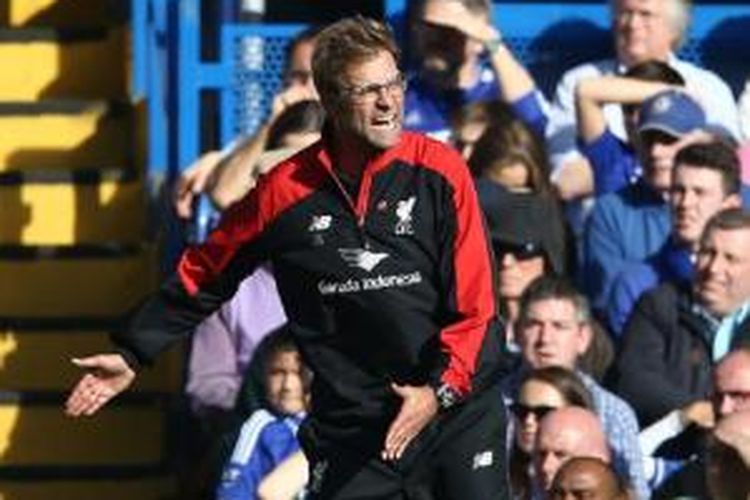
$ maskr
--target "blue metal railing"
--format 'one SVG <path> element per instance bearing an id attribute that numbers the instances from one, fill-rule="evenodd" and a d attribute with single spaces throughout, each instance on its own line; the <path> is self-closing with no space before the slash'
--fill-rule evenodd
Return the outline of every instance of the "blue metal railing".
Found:
<path id="1" fill-rule="evenodd" d="M 233 19 L 233 6 L 236 0 L 222 0 L 218 31 L 218 61 L 202 61 L 201 56 L 201 37 L 204 30 L 200 0 L 131 0 L 134 57 L 132 91 L 136 98 L 145 98 L 148 106 L 149 135 L 147 168 L 150 175 L 169 179 L 194 161 L 202 151 L 201 128 L 210 126 L 218 131 L 216 148 L 222 147 L 239 135 L 252 133 L 264 120 L 272 98 L 280 82 L 285 45 L 304 25 L 238 24 Z M 495 2 L 495 21 L 516 54 L 528 67 L 545 93 L 549 94 L 562 71 L 582 61 L 605 56 L 611 52 L 610 23 L 607 1 L 579 0 L 575 2 L 541 0 L 536 2 Z M 750 45 L 750 4 L 735 0 L 695 4 L 691 32 L 679 55 L 716 71 L 728 81 L 736 93 L 750 70 L 744 48 Z M 383 0 L 384 12 L 403 29 L 407 0 Z M 200 96 L 208 90 L 218 95 L 218 110 L 207 124 Z"/>

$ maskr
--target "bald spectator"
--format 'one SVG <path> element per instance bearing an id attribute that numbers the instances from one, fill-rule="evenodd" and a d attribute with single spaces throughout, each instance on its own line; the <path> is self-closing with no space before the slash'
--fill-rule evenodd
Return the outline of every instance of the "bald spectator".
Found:
<path id="1" fill-rule="evenodd" d="M 646 426 L 675 409 L 684 407 L 694 401 L 708 398 L 711 391 L 712 366 L 731 349 L 750 343 L 750 223 L 750 214 L 740 209 L 731 209 L 720 212 L 709 221 L 702 236 L 696 263 L 696 276 L 692 286 L 688 287 L 667 283 L 644 295 L 638 303 L 624 333 L 622 347 L 616 366 L 616 385 L 618 392 L 633 405 L 642 425 Z"/>
<path id="2" fill-rule="evenodd" d="M 713 394 L 714 410 L 719 419 L 738 412 L 750 411 L 750 347 L 746 346 L 729 353 L 721 360 L 714 371 L 714 390 Z"/>
<path id="3" fill-rule="evenodd" d="M 551 500 L 627 500 L 628 496 L 625 488 L 620 479 L 608 463 L 597 458 L 589 457 L 577 457 L 571 459 L 561 466 L 556 475 L 549 495 Z"/>
<path id="4" fill-rule="evenodd" d="M 611 0 L 611 6 L 616 58 L 597 61 L 581 65 L 568 71 L 561 79 L 556 89 L 554 102 L 551 110 L 548 134 L 553 155 L 553 162 L 558 169 L 557 182 L 564 199 L 572 199 L 591 191 L 591 179 L 589 167 L 576 150 L 576 123 L 574 93 L 577 83 L 582 79 L 605 75 L 621 75 L 629 68 L 644 61 L 651 60 L 666 62 L 681 74 L 689 89 L 698 95 L 708 114 L 708 122 L 725 129 L 734 136 L 738 136 L 738 113 L 731 90 L 718 76 L 711 72 L 679 59 L 674 55 L 689 27 L 690 0 Z M 621 140 L 626 138 L 620 105 L 609 105 L 604 108 L 608 126 Z"/>
<path id="5" fill-rule="evenodd" d="M 645 430 L 641 435 L 644 451 L 650 454 L 665 442 L 672 439 L 683 440 L 687 437 L 697 438 L 701 444 L 695 449 L 689 450 L 690 460 L 671 460 L 658 457 L 651 459 L 661 477 L 654 486 L 656 498 L 672 498 L 676 496 L 691 496 L 702 498 L 707 496 L 705 478 L 702 471 L 705 467 L 706 459 L 702 442 L 708 434 L 708 430 L 735 413 L 750 411 L 750 348 L 742 347 L 727 354 L 713 369 L 713 388 L 712 401 L 702 401 L 693 403 L 687 407 L 673 412 Z M 679 463 L 679 468 L 672 467 Z"/>
<path id="6" fill-rule="evenodd" d="M 693 278 L 693 264 L 697 253 L 701 235 L 709 219 L 722 210 L 741 207 L 739 161 L 733 147 L 722 141 L 714 140 L 708 143 L 697 143 L 686 146 L 676 155 L 669 200 L 671 215 L 671 231 L 669 239 L 664 243 L 659 251 L 644 262 L 627 266 L 614 281 L 608 307 L 608 317 L 612 331 L 619 336 L 636 302 L 643 292 L 667 281 L 689 283 Z"/>
<path id="7" fill-rule="evenodd" d="M 603 429 L 597 416 L 590 411 L 579 407 L 567 407 L 555 410 L 543 418 L 540 424 L 534 453 L 536 472 L 540 487 L 545 491 L 549 491 L 558 469 L 569 460 L 576 457 L 594 457 L 609 463 L 611 459 L 611 455 Z"/>
<path id="8" fill-rule="evenodd" d="M 638 439 L 639 430 L 635 414 L 627 403 L 601 386 L 589 375 L 577 369 L 581 357 L 590 347 L 593 335 L 592 320 L 586 299 L 566 281 L 560 278 L 544 276 L 531 284 L 522 296 L 519 319 L 516 330 L 517 339 L 521 349 L 523 365 L 536 369 L 557 365 L 575 371 L 593 396 L 595 412 L 600 418 L 613 452 L 613 466 L 618 473 L 628 480 L 640 498 L 648 498 L 648 489 L 643 472 L 642 455 Z"/>

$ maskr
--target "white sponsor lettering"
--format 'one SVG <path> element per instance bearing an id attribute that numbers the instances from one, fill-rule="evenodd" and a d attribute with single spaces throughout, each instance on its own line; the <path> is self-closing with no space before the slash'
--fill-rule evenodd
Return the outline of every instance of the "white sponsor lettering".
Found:
<path id="1" fill-rule="evenodd" d="M 332 221 L 332 215 L 313 215 L 311 222 L 308 228 L 308 232 L 316 232 L 328 230 L 330 228 Z"/>
<path id="2" fill-rule="evenodd" d="M 371 277 L 359 279 L 351 279 L 344 281 L 327 281 L 323 280 L 318 283 L 318 290 L 321 295 L 343 294 L 392 288 L 402 288 L 418 284 L 422 282 L 422 274 L 418 271 L 409 273 L 390 275 L 379 275 L 375 277 Z"/>

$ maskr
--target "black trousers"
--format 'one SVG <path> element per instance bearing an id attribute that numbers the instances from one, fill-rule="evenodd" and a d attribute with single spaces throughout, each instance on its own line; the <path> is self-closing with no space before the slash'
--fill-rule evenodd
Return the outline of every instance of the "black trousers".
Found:
<path id="1" fill-rule="evenodd" d="M 506 434 L 507 420 L 501 394 L 498 388 L 490 388 L 436 418 L 410 445 L 401 459 L 395 463 L 382 461 L 377 454 L 365 454 L 351 446 L 344 447 L 329 443 L 316 443 L 311 433 L 301 432 L 302 445 L 310 462 L 309 497 L 314 500 L 467 500 L 502 500 L 510 498 L 506 450 Z"/>

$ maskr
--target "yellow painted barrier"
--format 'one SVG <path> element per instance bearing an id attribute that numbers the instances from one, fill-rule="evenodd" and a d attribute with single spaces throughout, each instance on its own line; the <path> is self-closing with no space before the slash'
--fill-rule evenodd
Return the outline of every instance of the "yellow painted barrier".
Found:
<path id="1" fill-rule="evenodd" d="M 149 250 L 132 255 L 109 258 L 58 258 L 35 260 L 0 260 L 0 317 L 25 317 L 38 318 L 92 316 L 97 317 L 122 315 L 137 304 L 154 285 L 157 273 L 154 252 Z"/>
<path id="2" fill-rule="evenodd" d="M 9 101 L 31 101 L 42 98 L 113 98 L 124 97 L 126 93 L 125 74 L 125 56 L 122 30 L 110 30 L 109 33 L 103 32 L 102 38 L 63 41 L 53 40 L 34 40 L 4 41 L 0 46 L 0 67 L 12 69 L 4 72 L 0 84 L 0 100 Z M 13 4 L 25 3 L 17 1 Z"/>
<path id="3" fill-rule="evenodd" d="M 146 200 L 142 185 L 137 182 L 103 182 L 97 185 L 51 184 L 27 184 L 0 186 L 0 197 L 3 201 L 3 209 L 0 213 L 0 244 L 49 245 L 64 245 L 111 242 L 134 243 L 142 240 L 145 236 Z"/>

